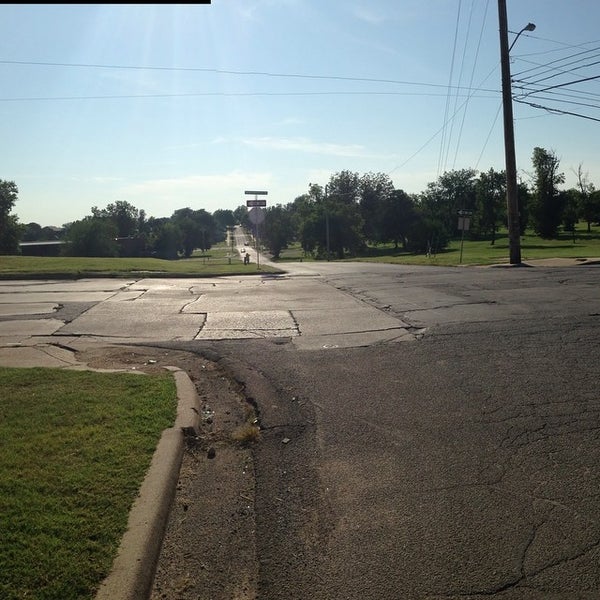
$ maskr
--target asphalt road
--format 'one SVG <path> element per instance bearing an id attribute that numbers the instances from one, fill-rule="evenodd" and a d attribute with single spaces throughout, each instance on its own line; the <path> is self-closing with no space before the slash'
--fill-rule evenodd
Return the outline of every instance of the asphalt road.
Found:
<path id="1" fill-rule="evenodd" d="M 4 282 L 0 284 L 0 359 L 33 345 L 49 349 L 93 343 L 136 343 L 189 350 L 226 361 L 258 406 L 264 438 L 255 448 L 255 538 L 259 599 L 367 599 L 600 598 L 600 395 L 598 388 L 600 337 L 600 266 L 519 268 L 425 268 L 345 263 L 301 264 L 279 277 L 222 278 L 212 281 L 153 280 L 64 282 Z"/>

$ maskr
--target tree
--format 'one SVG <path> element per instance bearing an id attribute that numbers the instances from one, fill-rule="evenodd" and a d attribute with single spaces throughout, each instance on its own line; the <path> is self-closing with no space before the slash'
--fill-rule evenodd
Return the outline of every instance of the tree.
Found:
<path id="1" fill-rule="evenodd" d="M 573 188 L 559 193 L 562 197 L 563 211 L 562 216 L 563 220 L 562 223 L 565 231 L 571 232 L 573 240 L 575 240 L 575 231 L 578 220 L 579 204 L 579 198 L 580 194 L 579 190 Z"/>
<path id="2" fill-rule="evenodd" d="M 170 220 L 164 218 L 156 227 L 154 242 L 153 246 L 156 257 L 168 260 L 178 259 L 178 252 L 182 242 L 182 233 L 178 226 Z"/>
<path id="3" fill-rule="evenodd" d="M 474 210 L 476 197 L 475 182 L 476 171 L 472 169 L 461 169 L 447 172 L 440 176 L 436 182 L 429 183 L 426 190 L 420 197 L 420 205 L 424 212 L 424 216 L 428 217 L 430 222 L 440 222 L 450 236 L 457 232 L 458 224 L 457 213 L 459 209 L 465 209 Z"/>
<path id="4" fill-rule="evenodd" d="M 563 205 L 564 197 L 559 193 L 558 185 L 564 183 L 564 175 L 558 171 L 560 161 L 553 151 L 548 151 L 539 147 L 534 147 L 532 159 L 534 170 L 533 193 L 530 211 L 534 230 L 539 236 L 545 239 L 550 239 L 558 237 L 558 230 L 562 220 Z"/>
<path id="5" fill-rule="evenodd" d="M 117 230 L 117 237 L 133 237 L 139 232 L 140 218 L 143 223 L 143 217 L 138 209 L 126 201 L 117 201 L 113 204 L 109 204 L 105 209 L 99 209 L 96 207 L 92 207 L 92 216 L 96 218 L 105 218 L 111 220 L 114 224 Z"/>
<path id="6" fill-rule="evenodd" d="M 23 231 L 23 227 L 19 224 L 17 216 L 10 214 L 18 198 L 18 186 L 12 181 L 0 180 L 0 254 L 15 254 L 20 253 L 19 244 Z"/>
<path id="7" fill-rule="evenodd" d="M 252 225 L 249 219 L 247 205 L 240 205 L 233 211 L 234 219 L 235 217 L 235 222 L 240 224 L 243 229 L 250 229 Z"/>
<path id="8" fill-rule="evenodd" d="M 262 239 L 272 255 L 276 259 L 280 257 L 281 250 L 285 249 L 293 236 L 292 220 L 290 211 L 280 205 L 275 205 L 266 209 L 264 228 L 262 227 Z"/>
<path id="9" fill-rule="evenodd" d="M 582 164 L 580 164 L 576 173 L 579 191 L 578 204 L 578 214 L 587 224 L 587 230 L 590 234 L 592 223 L 600 221 L 600 195 L 596 191 L 593 184 L 589 180 L 587 173 L 583 173 Z"/>
<path id="10" fill-rule="evenodd" d="M 384 211 L 386 205 L 394 193 L 394 184 L 386 173 L 366 173 L 360 178 L 359 185 L 360 198 L 359 203 L 362 218 L 364 222 L 363 231 L 366 240 L 376 243 L 383 242 L 385 237 L 383 230 L 385 223 Z"/>
<path id="11" fill-rule="evenodd" d="M 211 248 L 213 241 L 217 236 L 216 232 L 217 228 L 216 222 L 210 213 L 203 209 L 193 210 L 190 208 L 183 208 L 175 211 L 172 216 L 172 221 L 179 229 L 181 233 L 181 250 L 185 257 L 190 257 L 196 248 L 200 248 L 203 252 Z"/>
<path id="12" fill-rule="evenodd" d="M 337 200 L 347 204 L 356 204 L 360 197 L 360 177 L 358 173 L 345 170 L 331 176 L 327 188 L 327 196 L 330 198 L 336 198 Z"/>
<path id="13" fill-rule="evenodd" d="M 117 231 L 115 224 L 110 219 L 88 216 L 81 220 L 72 223 L 68 226 L 66 234 L 66 244 L 63 251 L 66 255 L 82 257 L 116 257 L 119 253 L 116 237 Z"/>
<path id="14" fill-rule="evenodd" d="M 41 240 L 41 236 L 42 228 L 38 223 L 32 222 L 24 225 L 22 240 L 28 242 Z"/>
<path id="15" fill-rule="evenodd" d="M 366 246 L 362 232 L 364 223 L 358 205 L 354 203 L 350 204 L 345 202 L 341 197 L 335 197 L 327 202 L 329 241 L 329 250 L 340 259 L 344 258 L 346 251 L 354 256 Z M 319 236 L 320 255 L 326 254 L 327 246 L 327 231 L 322 230 L 325 235 Z M 326 220 L 322 218 L 321 223 Z"/>
<path id="16" fill-rule="evenodd" d="M 412 223 L 408 236 L 406 248 L 413 253 L 436 253 L 446 247 L 449 242 L 449 235 L 445 225 L 439 220 L 432 216 L 424 212 L 419 208 L 416 212 L 414 221 Z"/>
<path id="17" fill-rule="evenodd" d="M 476 206 L 471 223 L 471 233 L 475 236 L 491 236 L 491 244 L 494 245 L 498 227 L 506 218 L 506 177 L 505 172 L 497 172 L 492 168 L 486 173 L 481 173 L 475 184 L 475 191 Z"/>
<path id="18" fill-rule="evenodd" d="M 382 242 L 393 242 L 396 250 L 401 242 L 404 249 L 407 249 L 407 241 L 413 226 L 417 218 L 415 200 L 402 190 L 394 190 L 390 197 L 385 200 L 381 208 L 381 221 L 380 230 Z"/>
<path id="19" fill-rule="evenodd" d="M 236 225 L 236 220 L 233 211 L 229 209 L 216 209 L 212 214 L 217 226 L 225 231 L 228 227 L 232 227 Z"/>
<path id="20" fill-rule="evenodd" d="M 523 236 L 529 224 L 530 216 L 530 201 L 531 195 L 528 187 L 526 183 L 520 180 L 517 185 L 518 195 L 519 217 L 519 232 L 521 236 Z"/>

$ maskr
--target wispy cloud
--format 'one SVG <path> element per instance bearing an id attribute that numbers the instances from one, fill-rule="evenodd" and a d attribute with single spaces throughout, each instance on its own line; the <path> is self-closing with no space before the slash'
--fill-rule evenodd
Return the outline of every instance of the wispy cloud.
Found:
<path id="1" fill-rule="evenodd" d="M 193 199 L 196 203 L 199 199 L 210 197 L 211 194 L 222 196 L 229 193 L 239 196 L 242 189 L 267 186 L 272 182 L 272 173 L 257 173 L 237 171 L 227 173 L 206 175 L 192 175 L 176 178 L 151 179 L 125 186 L 121 190 L 124 196 L 151 197 L 161 200 L 186 199 Z"/>
<path id="2" fill-rule="evenodd" d="M 368 8 L 363 6 L 355 6 L 352 11 L 356 18 L 369 24 L 376 25 L 381 23 L 385 21 L 386 17 L 381 12 L 377 13 L 372 8 Z"/>
<path id="3" fill-rule="evenodd" d="M 356 157 L 367 156 L 364 146 L 356 144 L 345 145 L 325 142 L 319 142 L 304 138 L 286 138 L 260 137 L 258 138 L 248 138 L 241 140 L 243 144 L 256 148 L 275 150 L 284 150 L 335 156 Z"/>

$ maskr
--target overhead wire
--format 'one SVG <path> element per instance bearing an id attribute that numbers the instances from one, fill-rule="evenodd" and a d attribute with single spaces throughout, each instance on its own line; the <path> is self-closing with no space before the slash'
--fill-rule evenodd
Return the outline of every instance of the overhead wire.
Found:
<path id="1" fill-rule="evenodd" d="M 457 14 L 455 26 L 453 49 L 452 51 L 446 101 L 443 120 L 444 124 L 448 123 L 448 115 L 450 108 L 451 88 L 453 79 L 456 51 L 460 21 L 461 10 L 462 4 L 462 0 L 459 0 L 457 8 Z M 446 130 L 444 125 L 442 129 L 442 135 L 440 144 L 440 148 L 438 160 L 437 174 L 440 175 L 442 170 L 444 151 L 446 143 Z"/>
<path id="2" fill-rule="evenodd" d="M 557 42 L 553 40 L 544 40 L 562 45 L 558 50 L 564 55 L 542 64 L 522 57 L 516 57 L 519 61 L 532 66 L 519 71 L 513 75 L 512 81 L 514 101 L 554 115 L 567 115 L 596 121 L 600 119 L 593 112 L 600 110 L 600 94 L 589 89 L 581 89 L 581 84 L 592 82 L 600 78 L 595 72 L 600 62 L 600 47 L 597 41 L 574 45 Z M 567 109 L 571 106 L 587 110 L 587 114 Z"/>
<path id="3" fill-rule="evenodd" d="M 480 50 L 489 4 L 489 0 L 487 0 L 483 15 L 479 38 L 478 40 L 469 83 L 469 88 L 472 88 L 475 72 Z M 468 102 L 462 114 L 462 119 L 459 131 L 452 168 L 454 169 L 456 164 L 459 149 L 465 122 L 467 111 L 469 105 Z"/>
<path id="4" fill-rule="evenodd" d="M 459 86 L 462 81 L 469 38 L 473 14 L 473 11 L 475 0 L 472 0 L 464 40 L 458 82 Z M 443 166 L 443 172 L 447 171 L 448 157 L 452 141 L 452 137 L 454 129 L 455 121 L 454 118 L 450 125 L 450 130 L 447 141 L 444 161 Z M 454 109 L 456 109 L 458 102 L 458 97 L 454 94 Z"/>

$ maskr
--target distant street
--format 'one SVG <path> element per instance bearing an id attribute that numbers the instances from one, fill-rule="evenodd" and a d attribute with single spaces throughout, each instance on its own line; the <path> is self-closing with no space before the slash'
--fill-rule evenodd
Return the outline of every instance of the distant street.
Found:
<path id="1" fill-rule="evenodd" d="M 0 361 L 23 364 L 24 348 L 39 347 L 60 366 L 64 349 L 104 343 L 157 345 L 223 357 L 236 364 L 259 408 L 264 440 L 255 449 L 256 496 L 255 511 L 259 599 L 363 600 L 400 599 L 553 599 L 600 598 L 600 395 L 598 387 L 600 340 L 600 266 L 493 268 L 441 268 L 348 263 L 295 263 L 282 275 L 257 275 L 254 252 L 248 276 L 207 279 L 157 279 L 0 282 Z"/>

